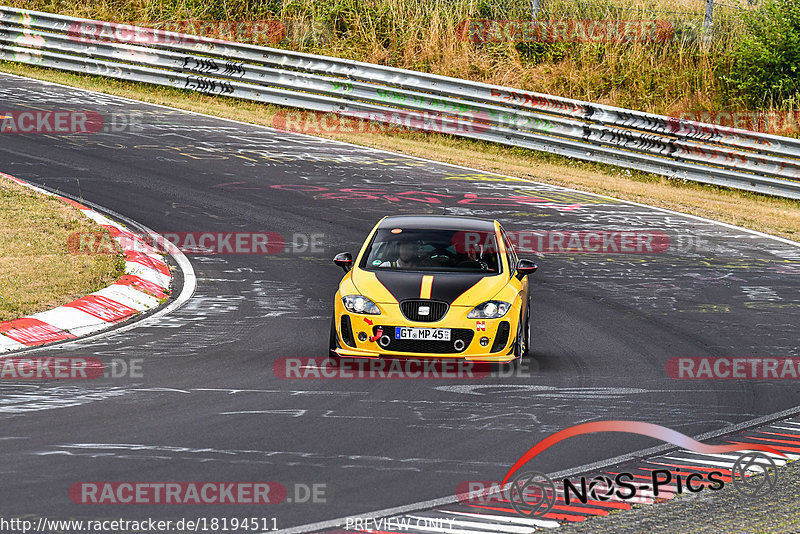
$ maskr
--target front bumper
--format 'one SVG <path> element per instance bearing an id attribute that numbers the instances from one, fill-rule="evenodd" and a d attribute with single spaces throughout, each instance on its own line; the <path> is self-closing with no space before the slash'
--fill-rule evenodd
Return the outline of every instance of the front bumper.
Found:
<path id="1" fill-rule="evenodd" d="M 447 359 L 460 359 L 465 361 L 499 363 L 508 363 L 515 359 L 513 348 L 509 354 L 479 354 L 467 356 L 463 355 L 451 355 L 432 353 L 407 353 L 379 351 L 358 350 L 338 348 L 334 351 L 341 357 L 360 358 L 371 358 L 375 359 L 383 357 L 403 357 Z"/>
<path id="2" fill-rule="evenodd" d="M 412 322 L 405 318 L 397 305 L 379 304 L 382 315 L 364 315 L 347 312 L 343 306 L 336 305 L 335 319 L 338 348 L 334 351 L 341 356 L 359 358 L 402 357 L 448 359 L 489 362 L 508 362 L 514 359 L 514 343 L 518 325 L 513 318 L 519 315 L 512 309 L 503 318 L 479 320 L 466 318 L 471 308 L 453 306 L 442 320 L 433 322 Z M 395 332 L 396 327 L 433 328 L 449 328 L 451 332 L 451 341 L 430 341 L 396 339 Z M 485 345 L 480 344 L 483 337 L 488 339 Z"/>

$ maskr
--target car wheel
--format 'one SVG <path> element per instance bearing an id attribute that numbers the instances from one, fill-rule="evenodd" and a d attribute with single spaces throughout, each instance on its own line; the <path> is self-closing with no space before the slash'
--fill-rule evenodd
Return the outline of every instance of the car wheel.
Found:
<path id="1" fill-rule="evenodd" d="M 332 317 L 331 322 L 330 334 L 329 351 L 329 358 L 335 359 L 339 359 L 339 354 L 334 350 L 338 348 L 337 336 L 335 324 L 335 317 Z"/>

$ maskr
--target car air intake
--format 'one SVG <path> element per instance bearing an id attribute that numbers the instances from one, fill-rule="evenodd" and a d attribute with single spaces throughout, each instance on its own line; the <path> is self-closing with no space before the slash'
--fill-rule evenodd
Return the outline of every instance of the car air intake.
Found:
<path id="1" fill-rule="evenodd" d="M 502 321 L 498 327 L 496 336 L 490 352 L 494 353 L 502 350 L 505 346 L 507 344 L 510 330 L 510 325 L 508 321 Z"/>
<path id="2" fill-rule="evenodd" d="M 344 343 L 351 347 L 355 347 L 355 341 L 353 335 L 350 318 L 348 315 L 343 315 L 341 321 L 341 336 Z"/>
<path id="3" fill-rule="evenodd" d="M 398 339 L 394 337 L 397 326 L 375 325 L 373 328 L 373 335 L 377 335 L 380 330 L 382 333 L 379 343 L 382 348 L 386 350 L 410 354 L 419 353 L 446 354 L 454 354 L 462 352 L 468 348 L 473 338 L 475 332 L 470 329 L 451 329 L 451 341 Z"/>
<path id="4" fill-rule="evenodd" d="M 421 299 L 416 300 L 405 300 L 400 303 L 400 307 L 404 317 L 410 321 L 419 322 L 433 322 L 441 320 L 448 311 L 449 306 L 446 302 Z"/>

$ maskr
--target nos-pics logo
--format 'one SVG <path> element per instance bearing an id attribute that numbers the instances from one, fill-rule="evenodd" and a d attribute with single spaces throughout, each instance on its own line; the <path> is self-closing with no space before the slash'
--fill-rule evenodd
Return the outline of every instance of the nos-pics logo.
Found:
<path id="1" fill-rule="evenodd" d="M 739 493 L 748 498 L 760 498 L 771 492 L 777 484 L 777 467 L 770 455 L 786 456 L 768 445 L 751 444 L 707 445 L 676 431 L 650 423 L 631 421 L 597 421 L 573 426 L 549 436 L 532 447 L 507 472 L 499 487 L 505 488 L 507 499 L 518 514 L 527 517 L 542 517 L 550 513 L 559 501 L 566 507 L 575 502 L 586 504 L 590 500 L 603 502 L 611 500 L 632 501 L 645 495 L 650 498 L 687 492 L 696 493 L 704 489 L 719 490 L 723 488 L 726 480 L 730 481 Z M 735 462 L 730 470 L 705 470 L 701 472 L 683 472 L 678 468 L 652 470 L 650 480 L 639 480 L 631 473 L 617 473 L 613 475 L 599 475 L 591 478 L 581 477 L 577 480 L 565 478 L 557 484 L 545 474 L 537 471 L 528 471 L 515 475 L 523 465 L 549 447 L 567 438 L 595 432 L 623 432 L 649 436 L 697 453 L 716 454 L 745 451 Z"/>

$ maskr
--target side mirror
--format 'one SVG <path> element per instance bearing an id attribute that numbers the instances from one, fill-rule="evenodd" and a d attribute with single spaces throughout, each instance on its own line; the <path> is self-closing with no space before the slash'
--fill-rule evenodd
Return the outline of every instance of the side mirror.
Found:
<path id="1" fill-rule="evenodd" d="M 538 268 L 537 264 L 530 260 L 526 259 L 521 259 L 517 262 L 515 277 L 521 280 L 522 278 L 535 272 Z"/>
<path id="2" fill-rule="evenodd" d="M 352 266 L 353 260 L 352 254 L 348 252 L 343 252 L 336 255 L 333 260 L 335 264 L 339 266 L 346 272 L 350 270 Z"/>

